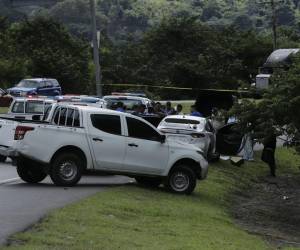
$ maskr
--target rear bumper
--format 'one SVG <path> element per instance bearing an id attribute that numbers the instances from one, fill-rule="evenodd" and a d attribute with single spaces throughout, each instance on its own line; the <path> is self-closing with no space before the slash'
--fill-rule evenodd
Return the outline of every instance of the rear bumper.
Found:
<path id="1" fill-rule="evenodd" d="M 19 155 L 17 151 L 13 148 L 10 147 L 0 146 L 0 155 L 8 157 L 17 157 Z"/>

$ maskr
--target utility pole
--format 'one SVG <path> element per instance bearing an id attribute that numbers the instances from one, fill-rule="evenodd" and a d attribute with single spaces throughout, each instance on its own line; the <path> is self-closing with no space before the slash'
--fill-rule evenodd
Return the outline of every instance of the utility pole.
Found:
<path id="1" fill-rule="evenodd" d="M 272 13 L 272 24 L 273 40 L 273 51 L 277 49 L 278 45 L 277 40 L 277 8 L 276 8 L 278 3 L 285 2 L 283 1 L 279 1 L 271 0 L 267 2 L 261 2 L 261 4 L 269 4 L 271 5 Z"/>
<path id="2" fill-rule="evenodd" d="M 93 56 L 95 68 L 95 72 L 96 88 L 96 95 L 102 97 L 103 93 L 102 94 L 101 77 L 102 79 L 101 73 L 99 53 L 100 41 L 100 36 L 99 39 L 99 47 L 98 45 L 96 21 L 96 15 L 95 4 L 95 0 L 90 0 L 91 17 L 92 21 L 91 24 L 92 28 L 92 32 L 93 40 L 92 38 L 93 48 Z"/>
<path id="3" fill-rule="evenodd" d="M 276 50 L 277 48 L 277 20 L 276 9 L 274 0 L 271 0 L 272 14 L 272 22 L 273 38 L 273 50 Z"/>

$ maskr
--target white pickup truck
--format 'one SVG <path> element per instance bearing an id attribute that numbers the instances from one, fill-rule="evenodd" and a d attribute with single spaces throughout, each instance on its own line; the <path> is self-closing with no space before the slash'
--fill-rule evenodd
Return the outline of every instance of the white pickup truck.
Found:
<path id="1" fill-rule="evenodd" d="M 159 186 L 162 182 L 170 190 L 177 193 L 190 194 L 195 188 L 197 179 L 205 179 L 208 171 L 208 164 L 203 156 L 203 152 L 192 145 L 168 140 L 153 126 L 141 118 L 130 114 L 86 106 L 68 105 L 61 105 L 55 109 L 51 123 L 34 122 L 30 123 L 20 123 L 16 128 L 14 137 L 17 168 L 18 173 L 22 180 L 31 183 L 37 183 L 43 180 L 49 174 L 54 184 L 61 186 L 73 186 L 79 181 L 82 175 L 91 172 L 95 174 L 102 173 L 116 174 L 134 177 L 138 183 L 144 185 Z"/>

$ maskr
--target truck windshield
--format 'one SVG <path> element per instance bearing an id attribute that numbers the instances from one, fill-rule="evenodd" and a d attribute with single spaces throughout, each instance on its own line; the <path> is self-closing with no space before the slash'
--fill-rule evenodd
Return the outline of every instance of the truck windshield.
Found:
<path id="1" fill-rule="evenodd" d="M 134 105 L 135 106 L 139 106 L 143 103 L 141 102 L 143 101 L 134 99 L 126 98 L 112 98 L 110 99 L 106 98 L 105 101 L 107 101 L 107 108 L 112 109 L 116 109 L 117 105 L 119 102 L 123 103 L 123 104 L 126 108 L 126 110 L 133 110 Z"/>
<path id="2" fill-rule="evenodd" d="M 52 104 L 49 103 L 45 103 L 42 101 L 29 101 L 31 102 L 27 102 L 26 105 L 25 109 L 25 113 L 36 114 L 43 114 L 46 108 Z"/>
<path id="3" fill-rule="evenodd" d="M 39 83 L 35 81 L 29 80 L 23 80 L 19 82 L 16 86 L 17 87 L 22 87 L 31 88 L 35 88 L 39 87 Z"/>

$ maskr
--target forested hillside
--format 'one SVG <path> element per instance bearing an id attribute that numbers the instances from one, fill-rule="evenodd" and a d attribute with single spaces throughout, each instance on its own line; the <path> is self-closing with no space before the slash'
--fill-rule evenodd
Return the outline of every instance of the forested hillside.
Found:
<path id="1" fill-rule="evenodd" d="M 163 18 L 171 16 L 195 16 L 200 20 L 205 23 L 215 26 L 233 25 L 241 29 L 255 29 L 259 31 L 269 30 L 271 21 L 271 5 L 262 3 L 267 1 L 260 0 L 98 0 L 97 9 L 97 15 L 99 26 L 106 31 L 109 36 L 120 39 L 121 37 L 131 32 L 136 38 L 147 29 L 159 23 Z M 81 33 L 86 34 L 90 31 L 89 24 L 89 11 L 88 0 L 0 0 L 0 15 L 7 15 L 12 19 L 24 18 L 24 14 L 31 16 L 41 14 L 48 15 L 67 24 L 73 33 Z M 300 17 L 300 0 L 286 0 L 284 1 L 278 1 L 277 8 L 278 24 L 299 29 Z"/>
<path id="2" fill-rule="evenodd" d="M 249 87 L 258 71 L 273 49 L 270 24 L 271 20 L 270 6 L 258 3 L 252 0 L 107 0 L 98 0 L 97 5 L 97 25 L 101 30 L 100 60 L 103 79 L 103 83 L 139 84 L 202 88 L 222 88 L 235 89 L 241 87 Z M 9 86 L 21 79 L 30 76 L 48 76 L 58 78 L 66 92 L 94 93 L 94 70 L 90 45 L 90 9 L 88 0 L 0 0 L 0 86 L 4 87 Z M 278 30 L 278 43 L 280 48 L 300 48 L 300 26 L 298 26 L 300 0 L 277 4 L 278 22 L 281 26 Z M 156 95 L 167 99 L 170 93 L 161 93 L 157 91 Z M 181 93 L 176 92 L 179 98 Z"/>

